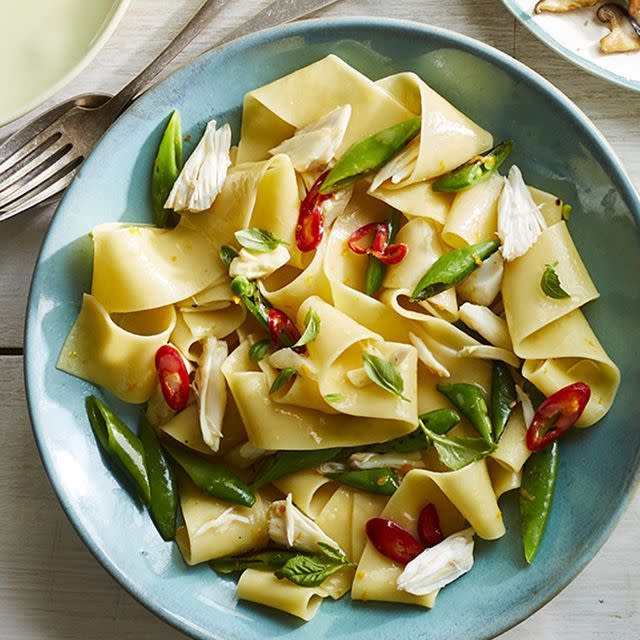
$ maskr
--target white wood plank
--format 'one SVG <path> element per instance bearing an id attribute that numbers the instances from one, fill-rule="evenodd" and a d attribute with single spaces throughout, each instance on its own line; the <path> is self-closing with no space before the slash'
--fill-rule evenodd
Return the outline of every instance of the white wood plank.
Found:
<path id="1" fill-rule="evenodd" d="M 0 617 L 3 640 L 139 640 L 143 639 L 166 640 L 184 637 L 147 611 L 113 581 L 83 545 L 57 503 L 40 462 L 30 428 L 22 387 L 22 357 L 0 357 L 0 476 Z M 561 632 L 565 640 L 590 640 L 609 637 L 619 640 L 635 640 L 640 626 L 640 565 L 637 560 L 638 551 L 637 532 L 640 528 L 640 495 L 635 501 L 608 542 L 592 563 L 563 593 L 530 619 L 502 636 L 500 640 L 534 640 L 559 638 Z"/>

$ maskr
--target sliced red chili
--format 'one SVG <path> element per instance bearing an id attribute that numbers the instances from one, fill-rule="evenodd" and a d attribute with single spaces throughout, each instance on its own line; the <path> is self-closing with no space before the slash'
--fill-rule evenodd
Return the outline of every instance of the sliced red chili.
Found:
<path id="1" fill-rule="evenodd" d="M 317 248 L 322 240 L 324 233 L 324 218 L 322 210 L 322 203 L 327 199 L 331 197 L 331 194 L 324 195 L 320 193 L 320 188 L 329 172 L 328 170 L 318 178 L 302 201 L 300 207 L 298 220 L 296 228 L 296 243 L 299 250 L 303 252 L 308 252 Z"/>
<path id="2" fill-rule="evenodd" d="M 278 347 L 290 347 L 296 343 L 300 338 L 300 333 L 295 325 L 289 317 L 282 310 L 271 308 L 268 313 L 268 319 L 269 329 L 273 343 Z M 305 351 L 305 347 L 300 347 L 295 350 L 301 353 Z"/>
<path id="3" fill-rule="evenodd" d="M 395 562 L 404 566 L 424 551 L 424 547 L 405 529 L 393 521 L 383 518 L 373 518 L 368 521 L 366 525 L 366 531 L 370 541 L 379 552 Z"/>
<path id="4" fill-rule="evenodd" d="M 353 252 L 361 255 L 369 253 L 373 247 L 375 251 L 383 252 L 387 246 L 388 228 L 385 223 L 374 222 L 363 226 L 357 229 L 352 233 L 347 242 L 348 246 Z M 373 235 L 372 243 L 368 246 L 361 246 L 359 243 L 361 240 L 369 235 Z"/>
<path id="5" fill-rule="evenodd" d="M 590 398 L 591 392 L 589 385 L 582 382 L 577 382 L 561 389 L 545 400 L 538 408 L 528 429 L 526 436 L 526 442 L 528 449 L 535 452 L 541 450 L 561 436 L 572 427 L 582 414 Z"/>
<path id="6" fill-rule="evenodd" d="M 435 546 L 444 540 L 444 536 L 441 531 L 438 512 L 434 504 L 429 502 L 422 510 L 419 516 L 418 523 L 418 536 L 423 545 L 428 548 Z"/>
<path id="7" fill-rule="evenodd" d="M 155 358 L 155 365 L 164 399 L 169 407 L 175 411 L 180 411 L 185 408 L 188 402 L 190 390 L 190 381 L 186 365 L 179 351 L 174 347 L 168 344 L 162 346 L 156 351 Z"/>
<path id="8" fill-rule="evenodd" d="M 369 253 L 385 264 L 396 264 L 402 261 L 406 256 L 408 252 L 407 244 L 401 243 L 388 245 L 382 253 L 374 250 L 369 251 Z"/>

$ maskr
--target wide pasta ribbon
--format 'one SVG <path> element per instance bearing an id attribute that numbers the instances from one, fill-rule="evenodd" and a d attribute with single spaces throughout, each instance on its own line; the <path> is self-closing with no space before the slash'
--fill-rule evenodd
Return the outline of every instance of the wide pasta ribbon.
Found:
<path id="1" fill-rule="evenodd" d="M 506 265 L 502 290 L 506 317 L 516 354 L 526 360 L 521 373 L 547 396 L 573 382 L 582 381 L 590 384 L 592 396 L 576 426 L 591 426 L 605 415 L 612 403 L 620 380 L 619 370 L 605 352 L 579 308 L 597 297 L 598 293 L 563 222 L 559 222 L 544 231 L 534 246 L 522 257 Z M 553 265 L 563 287 L 571 296 L 562 300 L 546 297 L 539 284 L 546 265 Z"/>

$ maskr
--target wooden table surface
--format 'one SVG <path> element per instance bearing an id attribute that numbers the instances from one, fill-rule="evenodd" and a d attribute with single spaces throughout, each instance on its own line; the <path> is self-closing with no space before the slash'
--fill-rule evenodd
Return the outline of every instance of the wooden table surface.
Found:
<path id="1" fill-rule="evenodd" d="M 49 207 L 24 214 L 0 225 L 0 308 L 2 316 L 0 343 L 0 638 L 7 640 L 164 640 L 184 638 L 181 634 L 149 613 L 109 577 L 81 542 L 61 510 L 48 483 L 35 448 L 24 398 L 22 371 L 23 321 L 28 288 L 36 255 L 55 207 Z M 622 159 L 637 188 L 640 184 L 640 145 L 637 134 L 640 96 L 588 75 L 558 56 L 517 24 L 498 0 L 345 0 L 319 13 L 316 17 L 346 15 L 385 16 L 415 20 L 453 29 L 499 48 L 541 73 L 572 99 L 594 121 Z M 589 566 L 563 593 L 525 622 L 502 636 L 500 640 L 587 640 L 596 639 L 637 640 L 640 636 L 640 495 L 636 497 L 611 538 Z M 134 0 L 113 36 L 91 65 L 50 103 L 88 90 L 115 91 L 145 65 L 173 36 L 199 4 L 200 0 Z M 208 29 L 172 64 L 172 69 L 209 47 L 217 35 L 229 30 L 267 3 L 263 0 L 232 0 Z M 0 130 L 0 140 L 16 128 L 19 122 Z"/>

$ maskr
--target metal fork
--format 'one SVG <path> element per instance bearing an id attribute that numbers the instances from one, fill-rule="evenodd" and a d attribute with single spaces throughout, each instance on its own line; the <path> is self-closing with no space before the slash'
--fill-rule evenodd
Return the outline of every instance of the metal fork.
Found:
<path id="1" fill-rule="evenodd" d="M 175 56 L 191 42 L 229 0 L 206 0 L 197 12 L 176 37 L 145 69 L 113 97 L 103 94 L 88 94 L 74 98 L 50 110 L 8 138 L 0 147 L 0 222 L 37 205 L 51 202 L 58 198 L 71 181 L 83 161 L 103 134 L 122 112 Z M 296 19 L 330 4 L 337 0 L 274 0 L 271 4 L 215 43 L 219 45 L 254 31 Z"/>

